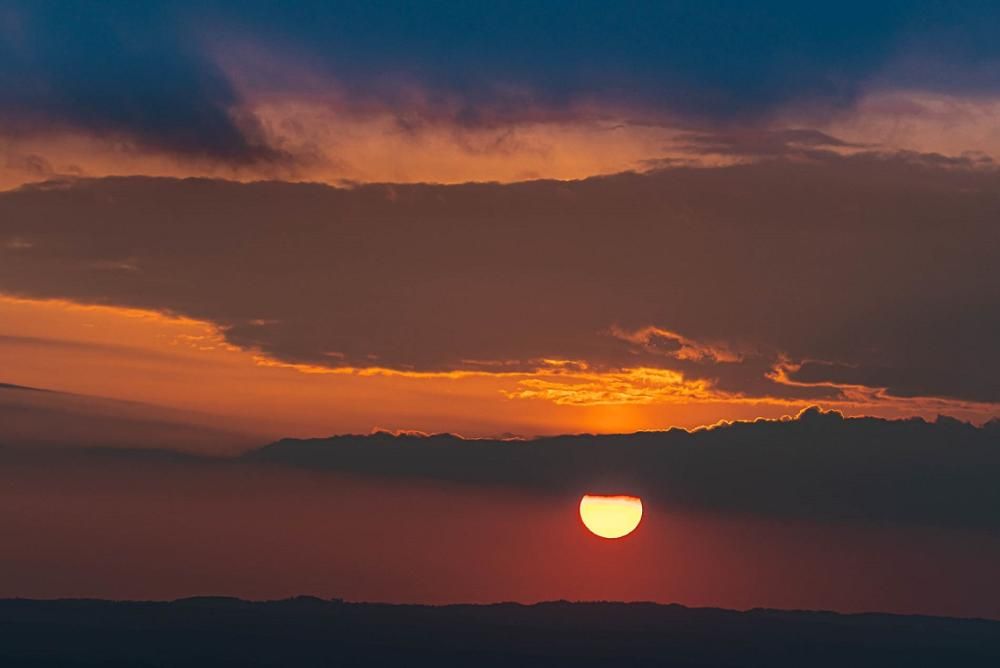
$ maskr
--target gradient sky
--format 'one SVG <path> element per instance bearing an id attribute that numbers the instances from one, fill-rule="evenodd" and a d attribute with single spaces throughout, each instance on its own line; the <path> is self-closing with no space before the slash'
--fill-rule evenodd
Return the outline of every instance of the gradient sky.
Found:
<path id="1" fill-rule="evenodd" d="M 813 405 L 840 415 L 905 420 L 953 415 L 995 442 L 1000 403 L 1000 42 L 1000 9 L 988 2 L 760 3 L 298 2 L 24 2 L 0 0 L 0 383 L 50 390 L 42 394 L 0 385 L 0 445 L 58 450 L 99 446 L 233 456 L 277 439 L 378 431 L 452 433 L 474 438 L 691 429 L 733 421 L 788 420 Z M 837 599 L 838 580 L 767 594 L 752 587 L 739 596 L 657 581 L 650 597 L 723 604 L 826 605 L 1000 615 L 997 609 L 946 592 L 975 590 L 974 577 L 915 602 L 900 593 L 923 576 L 915 561 L 912 576 L 882 597 Z M 830 530 L 848 532 L 857 560 L 884 541 L 922 541 L 956 565 L 981 549 L 998 554 L 994 523 L 968 528 L 959 514 L 898 527 L 874 496 L 870 511 Z M 465 479 L 388 481 L 389 461 L 351 481 L 397 500 L 430 488 L 429 507 L 472 492 L 486 516 L 501 515 L 505 503 L 558 512 L 509 479 L 492 493 Z M 375 568 L 351 596 L 434 601 L 503 598 L 504 586 L 461 587 L 433 596 L 380 578 Z M 741 512 L 759 522 L 786 521 L 748 501 L 747 507 L 686 506 L 679 521 L 728 537 Z M 64 593 L 171 596 L 209 586 L 212 578 L 142 590 L 92 572 Z M 773 528 L 776 544 L 791 546 L 831 518 L 810 516 Z M 53 503 L 53 480 L 8 489 L 26 508 Z M 75 486 L 94 476 L 128 496 L 119 465 L 86 463 Z M 58 512 L 43 533 L 46 550 L 64 551 L 77 541 Z M 511 598 L 573 597 L 573 585 L 546 588 L 540 575 Z M 232 594 L 298 593 L 276 579 L 271 587 L 219 586 Z M 580 596 L 643 598 L 634 582 L 618 590 L 580 589 Z M 246 489 L 252 479 L 226 471 L 216 489 Z M 879 475 L 875 456 L 855 460 L 857 478 Z M 155 526 L 171 512 L 143 493 Z M 890 573 L 887 563 L 853 573 L 861 581 Z M 1 593 L 58 595 L 41 577 L 39 587 Z M 295 489 L 286 472 L 262 488 Z M 941 429 L 926 438 L 942 448 L 954 435 Z M 25 548 L 15 574 L 38 566 Z M 213 489 L 200 472 L 183 489 Z M 214 499 L 218 523 L 237 511 Z M 934 449 L 935 460 L 955 475 L 948 453 Z M 979 466 L 995 472 L 996 458 L 987 452 Z M 95 523 L 106 534 L 131 523 Z M 953 477 L 933 489 L 958 491 Z M 184 495 L 184 516 L 198 504 Z"/>

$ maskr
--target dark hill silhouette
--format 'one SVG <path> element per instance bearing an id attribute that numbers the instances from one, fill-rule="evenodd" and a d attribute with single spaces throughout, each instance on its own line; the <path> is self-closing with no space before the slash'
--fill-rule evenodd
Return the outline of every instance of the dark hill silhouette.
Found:
<path id="1" fill-rule="evenodd" d="M 431 607 L 349 603 L 306 598 L 269 602 L 249 602 L 227 598 L 197 598 L 166 602 L 117 602 L 90 600 L 0 600 L 0 665 L 24 668 L 59 666 L 184 666 L 188 668 L 228 666 L 615 666 L 664 665 L 678 667 L 741 666 L 852 667 L 1000 666 L 1000 622 L 929 617 L 760 610 L 739 612 L 717 609 L 692 609 L 674 605 L 554 602 L 528 606 L 509 604 Z"/>

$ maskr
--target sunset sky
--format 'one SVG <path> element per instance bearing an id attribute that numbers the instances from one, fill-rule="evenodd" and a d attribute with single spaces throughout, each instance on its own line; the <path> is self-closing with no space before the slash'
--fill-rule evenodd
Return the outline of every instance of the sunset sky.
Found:
<path id="1" fill-rule="evenodd" d="M 971 471 L 1000 472 L 1000 77 L 1000 10 L 989 2 L 698 3 L 494 2 L 13 2 L 0 2 L 0 443 L 18 452 L 0 463 L 1 528 L 22 537 L 20 552 L 0 556 L 1 595 L 178 596 L 214 590 L 250 596 L 316 593 L 382 600 L 476 600 L 607 597 L 742 606 L 779 605 L 1000 615 L 1000 591 L 978 587 L 988 558 L 1000 557 L 1000 517 L 966 522 L 963 508 L 915 497 L 900 516 L 877 494 L 860 510 L 815 499 L 823 513 L 776 513 L 812 486 L 782 488 L 766 503 L 653 495 L 636 536 L 614 546 L 625 577 L 601 588 L 585 571 L 610 568 L 571 516 L 587 483 L 551 499 L 530 472 L 484 484 L 447 456 L 434 476 L 380 463 L 235 471 L 216 464 L 281 439 L 412 432 L 516 443 L 533 437 L 707 428 L 735 438 L 718 452 L 722 463 L 739 440 L 730 421 L 806 429 L 816 415 L 825 448 L 856 428 L 873 446 L 832 475 L 852 486 L 925 455 L 935 463 L 899 479 L 899 494 L 961 495 Z M 132 453 L 153 448 L 187 453 L 202 464 L 75 457 L 105 446 Z M 643 467 L 611 453 L 616 494 L 635 494 L 662 481 L 629 476 Z M 782 467 L 786 432 L 762 436 L 761 468 Z M 178 533 L 178 572 L 150 575 L 170 531 Z M 261 577 L 220 564 L 257 548 L 268 555 Z M 519 541 L 532 552 L 490 562 L 491 541 Z M 441 515 L 448 538 L 435 547 L 418 519 Z M 334 559 L 329 536 L 349 527 L 361 536 Z M 817 474 L 826 454 L 792 465 L 793 476 Z M 191 556 L 222 525 L 229 545 Z M 392 555 L 405 544 L 416 559 L 405 569 Z M 566 549 L 576 557 L 565 571 L 550 556 Z M 66 561 L 82 545 L 101 545 L 90 557 Z M 93 537 L 82 530 L 77 512 L 91 512 Z M 898 450 L 910 435 L 922 450 Z M 928 563 L 951 574 L 933 581 Z M 382 447 L 361 437 L 353 447 Z"/>

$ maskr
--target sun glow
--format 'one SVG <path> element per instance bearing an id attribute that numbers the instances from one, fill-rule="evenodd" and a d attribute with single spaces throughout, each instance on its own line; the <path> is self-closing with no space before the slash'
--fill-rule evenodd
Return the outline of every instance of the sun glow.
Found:
<path id="1" fill-rule="evenodd" d="M 585 495 L 580 501 L 580 516 L 587 529 L 598 536 L 609 539 L 615 539 L 623 537 L 634 531 L 642 519 L 642 503 L 640 498 L 629 496 L 613 496 Z"/>

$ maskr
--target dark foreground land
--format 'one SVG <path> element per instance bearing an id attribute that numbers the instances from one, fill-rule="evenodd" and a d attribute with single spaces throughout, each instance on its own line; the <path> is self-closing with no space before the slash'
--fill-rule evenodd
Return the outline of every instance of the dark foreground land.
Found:
<path id="1" fill-rule="evenodd" d="M 744 612 L 646 604 L 601 603 L 424 607 L 359 604 L 303 598 L 272 602 L 251 602 L 221 598 L 200 598 L 166 602 L 144 602 L 0 600 L 0 666 L 14 668 L 44 666 L 436 666 L 789 666 L 813 668 L 823 666 L 1000 666 L 1000 622 L 875 614 L 857 615 L 759 610 Z"/>

